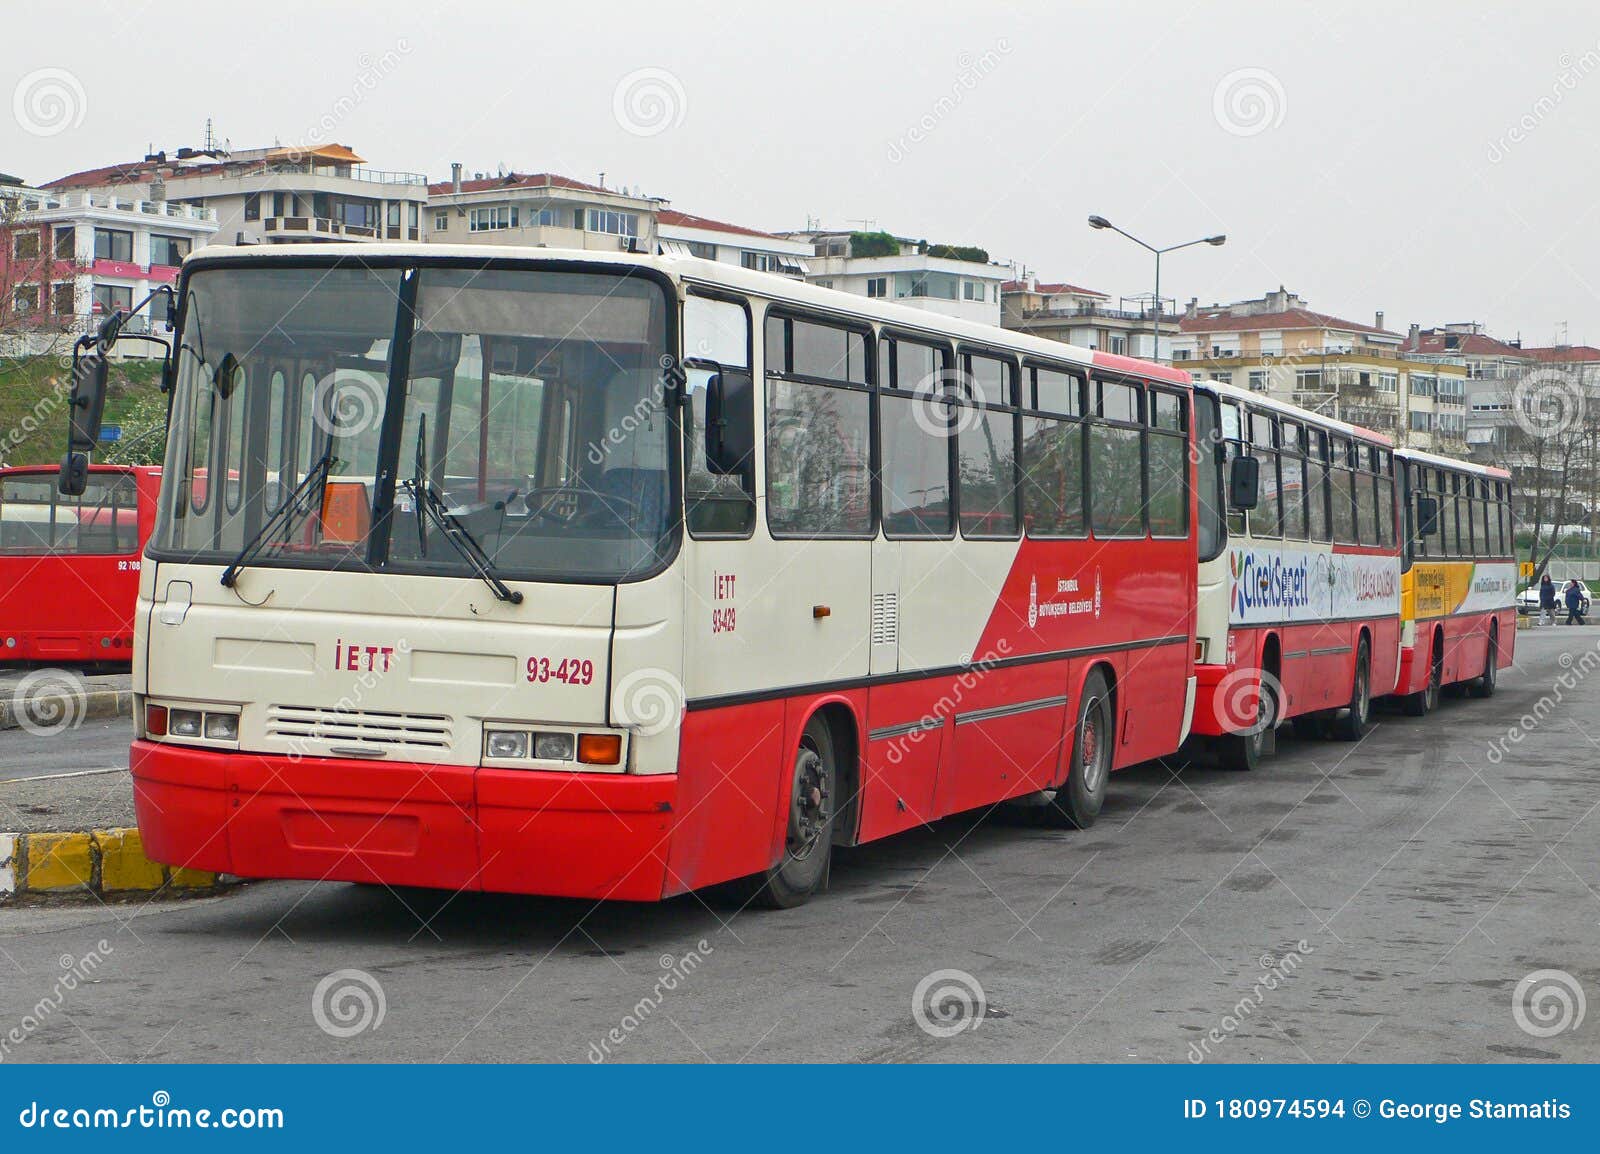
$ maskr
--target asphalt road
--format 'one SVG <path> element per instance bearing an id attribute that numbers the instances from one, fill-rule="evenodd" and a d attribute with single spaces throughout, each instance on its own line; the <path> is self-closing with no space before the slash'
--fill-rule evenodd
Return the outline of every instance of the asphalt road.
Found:
<path id="1" fill-rule="evenodd" d="M 0 732 L 0 782 L 111 768 L 126 768 L 132 733 L 132 720 L 126 716 L 83 722 L 77 729 L 53 734 L 37 734 L 19 729 Z"/>
<path id="2" fill-rule="evenodd" d="M 1423 722 L 1388 713 L 1360 745 L 1284 740 L 1269 767 L 1252 775 L 1150 764 L 1118 775 L 1099 825 L 1079 835 L 1035 829 L 1009 815 L 960 819 L 840 855 L 831 892 L 796 912 L 759 912 L 695 895 L 649 908 L 284 882 L 254 884 L 227 897 L 171 905 L 0 910 L 0 1035 L 32 1015 L 11 1061 L 487 1061 L 1033 1061 L 1600 1061 L 1600 1005 L 1575 1027 L 1539 971 L 1559 970 L 1594 1000 L 1600 987 L 1600 629 L 1518 633 L 1519 661 L 1493 700 L 1451 699 Z M 932 984 L 981 986 L 985 1014 L 953 1021 L 949 1037 L 920 1027 L 912 1005 L 919 983 L 946 969 Z M 96 969 L 40 1015 L 39 1005 L 92 950 Z M 1532 974 L 1538 992 L 1518 1015 L 1518 986 Z"/>

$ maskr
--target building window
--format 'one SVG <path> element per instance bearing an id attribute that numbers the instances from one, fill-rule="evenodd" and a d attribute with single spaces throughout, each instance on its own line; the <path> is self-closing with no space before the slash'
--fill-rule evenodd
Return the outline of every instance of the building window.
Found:
<path id="1" fill-rule="evenodd" d="M 248 221 L 255 221 L 260 219 L 260 193 L 247 193 L 244 200 L 244 219 Z M 281 211 L 278 215 L 282 215 Z"/>
<path id="2" fill-rule="evenodd" d="M 108 316 L 115 311 L 132 309 L 132 287 L 126 286 L 95 284 L 92 291 L 93 309 L 96 315 Z"/>
<path id="3" fill-rule="evenodd" d="M 867 297 L 872 298 L 882 298 L 888 296 L 888 281 L 885 276 L 867 278 Z"/>
<path id="4" fill-rule="evenodd" d="M 638 219 L 637 214 L 590 208 L 587 213 L 587 231 L 632 237 L 638 236 Z"/>
<path id="5" fill-rule="evenodd" d="M 1389 394 L 1396 394 L 1398 385 L 1398 375 L 1394 373 L 1378 373 L 1378 391 Z"/>
<path id="6" fill-rule="evenodd" d="M 191 241 L 187 238 L 152 234 L 151 239 L 151 250 L 150 263 L 154 266 L 178 266 L 189 255 L 191 248 Z"/>
<path id="7" fill-rule="evenodd" d="M 1416 373 L 1412 373 L 1410 379 L 1410 392 L 1412 396 L 1423 397 L 1433 397 L 1437 391 L 1437 382 L 1435 377 Z"/>
<path id="8" fill-rule="evenodd" d="M 982 302 L 986 300 L 985 287 L 982 282 L 963 280 L 962 285 L 962 295 L 964 300 Z"/>
<path id="9" fill-rule="evenodd" d="M 1322 374 L 1320 370 L 1297 370 L 1295 386 L 1297 391 L 1321 391 L 1323 385 Z"/>
<path id="10" fill-rule="evenodd" d="M 76 229 L 71 225 L 66 226 L 56 226 L 54 230 L 54 257 L 59 260 L 76 260 Z"/>
<path id="11" fill-rule="evenodd" d="M 15 259 L 24 260 L 38 258 L 40 251 L 40 235 L 37 229 L 26 229 L 15 234 L 13 238 L 13 255 Z"/>
<path id="12" fill-rule="evenodd" d="M 1409 428 L 1414 431 L 1431 432 L 1433 428 L 1433 413 L 1421 411 L 1412 411 L 1409 415 Z"/>
<path id="13" fill-rule="evenodd" d="M 36 311 L 39 304 L 39 285 L 19 285 L 13 291 L 13 309 L 16 314 L 23 315 Z"/>
<path id="14" fill-rule="evenodd" d="M 54 285 L 52 289 L 52 311 L 59 316 L 68 316 L 74 314 L 76 309 L 75 298 L 75 288 L 72 282 L 62 282 Z"/>
<path id="15" fill-rule="evenodd" d="M 816 286 L 832 290 L 834 283 L 832 279 L 823 279 L 815 282 Z"/>
<path id="16" fill-rule="evenodd" d="M 1268 371 L 1263 369 L 1249 370 L 1248 377 L 1248 387 L 1250 391 L 1265 393 L 1268 389 Z"/>
<path id="17" fill-rule="evenodd" d="M 469 232 L 489 231 L 498 231 L 517 227 L 518 214 L 516 206 L 499 205 L 491 207 L 471 209 L 469 216 Z"/>
<path id="18" fill-rule="evenodd" d="M 1119 335 L 1112 335 L 1110 338 L 1110 352 L 1116 355 L 1127 355 L 1127 337 Z"/>
<path id="19" fill-rule="evenodd" d="M 703 259 L 712 260 L 717 259 L 717 246 L 713 243 L 698 241 L 689 241 L 687 245 L 688 251 L 691 256 Z"/>
<path id="20" fill-rule="evenodd" d="M 100 229 L 95 229 L 95 259 L 100 260 L 108 260 L 122 262 L 131 262 L 133 233 L 127 231 Z"/>
<path id="21" fill-rule="evenodd" d="M 448 231 L 449 223 L 449 213 L 446 211 L 435 212 L 433 225 L 434 231 L 441 232 Z"/>

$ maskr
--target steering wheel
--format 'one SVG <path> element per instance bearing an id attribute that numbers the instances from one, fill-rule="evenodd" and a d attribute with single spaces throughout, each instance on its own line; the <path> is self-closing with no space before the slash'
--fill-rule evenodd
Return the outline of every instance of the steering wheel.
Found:
<path id="1" fill-rule="evenodd" d="M 598 523 L 624 513 L 631 519 L 642 515 L 642 509 L 638 503 L 627 497 L 617 494 L 605 494 L 571 484 L 530 488 L 523 496 L 532 518 L 568 526 Z M 562 500 L 571 500 L 571 511 L 563 514 L 552 508 Z"/>

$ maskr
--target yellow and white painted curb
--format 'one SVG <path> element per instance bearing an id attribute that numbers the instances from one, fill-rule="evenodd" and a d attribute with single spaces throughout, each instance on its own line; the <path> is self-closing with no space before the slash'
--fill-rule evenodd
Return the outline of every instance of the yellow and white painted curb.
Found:
<path id="1" fill-rule="evenodd" d="M 153 894 L 168 890 L 175 895 L 213 891 L 236 880 L 229 876 L 157 864 L 146 857 L 137 828 L 114 828 L 84 832 L 46 833 L 0 833 L 0 904 L 26 896 L 44 896 Z"/>

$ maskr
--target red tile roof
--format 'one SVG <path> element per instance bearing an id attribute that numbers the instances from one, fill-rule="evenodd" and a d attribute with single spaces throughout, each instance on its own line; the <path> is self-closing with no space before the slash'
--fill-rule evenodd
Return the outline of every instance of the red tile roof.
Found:
<path id="1" fill-rule="evenodd" d="M 1389 330 L 1304 309 L 1294 309 L 1278 312 L 1239 316 L 1234 315 L 1223 309 L 1200 309 L 1196 313 L 1182 317 L 1179 323 L 1180 331 L 1190 333 L 1260 331 L 1310 329 L 1331 329 L 1388 336 L 1400 336 Z"/>
<path id="2" fill-rule="evenodd" d="M 1474 333 L 1448 333 L 1431 331 L 1421 333 L 1415 337 L 1408 337 L 1401 347 L 1401 351 L 1434 355 L 1445 355 L 1451 353 L 1459 353 L 1468 355 L 1528 358 L 1528 352 L 1486 335 Z M 1448 343 L 1453 337 L 1455 344 Z"/>
<path id="3" fill-rule="evenodd" d="M 513 172 L 506 175 L 480 179 L 462 180 L 461 189 L 463 193 L 495 190 L 505 188 L 557 188 L 615 195 L 621 195 L 620 190 L 605 188 L 556 174 L 547 173 L 523 174 Z M 448 181 L 429 184 L 428 189 L 430 196 L 453 193 L 453 183 Z"/>
<path id="4" fill-rule="evenodd" d="M 656 211 L 659 225 L 699 229 L 710 231 L 732 233 L 770 239 L 782 239 L 771 233 L 746 227 L 669 209 L 663 208 Z"/>
<path id="5" fill-rule="evenodd" d="M 1002 286 L 1002 292 L 1033 292 L 1047 296 L 1062 294 L 1096 297 L 1102 299 L 1110 299 L 1108 294 L 1062 282 L 1036 283 L 1031 289 L 1025 281 L 1014 280 L 1005 282 Z"/>
<path id="6" fill-rule="evenodd" d="M 1525 347 L 1520 351 L 1538 362 L 1553 363 L 1600 362 L 1600 348 L 1583 345 L 1576 346 Z"/>
<path id="7" fill-rule="evenodd" d="M 206 154 L 183 160 L 175 156 L 162 160 L 141 160 L 118 165 L 111 165 L 70 174 L 50 182 L 40 187 L 58 189 L 97 188 L 145 182 L 159 173 L 167 179 L 180 179 L 210 174 L 232 167 L 244 167 L 260 164 L 267 160 L 310 157 L 338 164 L 365 165 L 365 160 L 344 145 L 332 143 L 310 149 L 276 147 L 268 151 L 267 156 L 241 161 L 213 158 Z"/>

